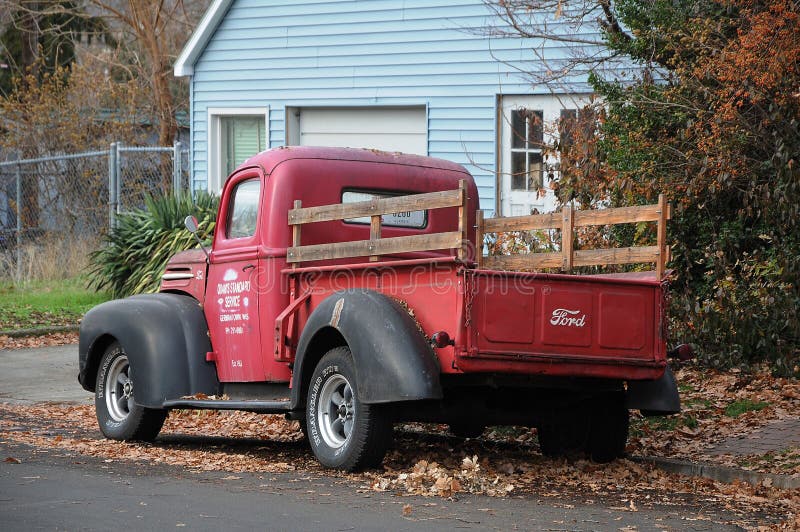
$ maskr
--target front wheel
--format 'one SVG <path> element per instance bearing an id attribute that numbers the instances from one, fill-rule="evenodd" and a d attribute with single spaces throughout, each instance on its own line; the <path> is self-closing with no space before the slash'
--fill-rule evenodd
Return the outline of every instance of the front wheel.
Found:
<path id="1" fill-rule="evenodd" d="M 384 409 L 379 406 L 362 403 L 359 397 L 352 354 L 348 347 L 339 347 L 330 351 L 321 359 L 312 376 L 308 391 L 306 419 L 309 442 L 316 457 L 323 466 L 349 471 L 378 466 L 383 459 L 391 439 L 392 424 Z"/>
<path id="2" fill-rule="evenodd" d="M 166 418 L 167 410 L 152 409 L 136 404 L 134 396 L 134 384 L 131 374 L 131 368 L 128 357 L 121 345 L 115 342 L 107 348 L 101 360 L 96 382 L 95 405 L 96 415 L 101 431 L 107 438 L 128 441 L 132 440 L 151 441 L 157 436 Z"/>

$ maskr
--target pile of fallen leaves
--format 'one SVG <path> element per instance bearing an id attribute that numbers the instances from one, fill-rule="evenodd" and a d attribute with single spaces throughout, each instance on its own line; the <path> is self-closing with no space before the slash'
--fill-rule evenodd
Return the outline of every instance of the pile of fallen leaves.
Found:
<path id="1" fill-rule="evenodd" d="M 682 413 L 665 418 L 646 418 L 633 414 L 628 453 L 633 455 L 669 457 L 719 463 L 764 472 L 800 475 L 800 446 L 787 442 L 786 448 L 766 456 L 717 454 L 714 447 L 732 438 L 745 436 L 769 424 L 784 420 L 800 420 L 800 381 L 773 377 L 767 372 L 746 373 L 735 370 L 724 372 L 696 367 L 686 367 L 675 372 L 681 393 Z"/>
<path id="2" fill-rule="evenodd" d="M 462 458 L 460 467 L 453 463 L 441 464 L 423 459 L 418 461 L 408 468 L 407 463 L 398 471 L 391 468 L 394 461 L 389 460 L 385 469 L 386 474 L 380 475 L 371 485 L 371 489 L 379 491 L 400 490 L 413 494 L 422 495 L 450 496 L 459 492 L 481 493 L 493 496 L 504 496 L 515 490 L 515 484 L 505 481 L 500 475 L 490 476 L 484 475 L 478 454 Z M 509 464 L 505 473 L 513 474 L 515 467 Z M 484 469 L 488 466 L 488 462 L 485 458 L 483 464 Z"/>
<path id="3" fill-rule="evenodd" d="M 67 406 L 59 404 L 11 405 L 0 403 L 0 440 L 8 444 L 24 444 L 69 455 L 79 454 L 97 457 L 107 462 L 136 460 L 187 468 L 191 470 L 263 473 L 300 472 L 304 474 L 337 475 L 354 483 L 354 489 L 362 491 L 390 491 L 401 494 L 450 497 L 463 493 L 483 494 L 492 496 L 525 495 L 560 497 L 567 493 L 633 511 L 643 506 L 678 503 L 682 494 L 702 494 L 706 501 L 743 517 L 754 514 L 767 515 L 793 523 L 800 511 L 800 490 L 780 490 L 767 485 L 729 484 L 668 474 L 651 466 L 627 460 L 619 460 L 609 464 L 597 464 L 585 459 L 547 459 L 539 453 L 534 433 L 528 429 L 494 430 L 482 438 L 463 440 L 445 434 L 442 427 L 434 425 L 402 425 L 395 433 L 395 443 L 386 458 L 382 469 L 350 474 L 324 471 L 314 459 L 296 423 L 282 417 L 240 412 L 210 411 L 172 411 L 156 443 L 124 443 L 104 439 L 97 428 L 93 406 Z M 644 444 L 634 437 L 631 446 L 636 449 L 655 449 Z"/>
<path id="4" fill-rule="evenodd" d="M 12 337 L 7 335 L 0 334 L 0 350 L 5 349 L 13 349 L 34 348 L 63 345 L 78 344 L 78 332 L 54 332 L 40 335 Z"/>

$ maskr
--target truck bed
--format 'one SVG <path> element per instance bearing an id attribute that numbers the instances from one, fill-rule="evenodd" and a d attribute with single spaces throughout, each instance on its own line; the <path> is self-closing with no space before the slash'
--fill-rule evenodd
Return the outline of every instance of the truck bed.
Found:
<path id="1" fill-rule="evenodd" d="M 576 210 L 568 204 L 559 212 L 502 218 L 486 218 L 477 210 L 474 227 L 470 221 L 469 186 L 462 181 L 458 189 L 367 202 L 294 209 L 289 211 L 289 223 L 293 228 L 293 246 L 287 250 L 288 274 L 314 271 L 313 283 L 296 292 L 313 292 L 311 308 L 339 288 L 369 288 L 393 297 L 407 307 L 427 338 L 443 331 L 455 344 L 435 349 L 442 373 L 486 373 L 586 377 L 622 380 L 655 380 L 662 376 L 666 368 L 665 266 L 669 250 L 664 236 L 670 208 L 661 194 L 658 204 L 599 210 Z M 656 245 L 593 249 L 579 249 L 575 228 L 619 223 L 656 223 Z M 484 235 L 532 230 L 560 232 L 561 242 L 557 251 L 483 256 Z M 419 235 L 383 238 L 381 234 L 381 215 L 401 210 L 414 211 L 426 208 L 432 220 L 458 205 L 458 217 L 449 217 L 451 231 L 437 232 L 421 229 Z M 303 245 L 300 238 L 302 225 L 352 218 L 369 215 L 372 221 L 368 239 L 350 242 Z M 634 263 L 654 263 L 654 271 L 603 275 L 570 274 L 576 268 Z M 414 259 L 408 254 L 436 250 L 440 258 Z M 330 263 L 339 259 L 368 257 L 369 262 Z M 298 268 L 300 262 L 317 263 L 317 268 Z M 542 273 L 558 269 L 565 273 Z"/>
<path id="2" fill-rule="evenodd" d="M 468 267 L 453 257 L 430 260 L 418 259 L 305 268 L 285 271 L 302 281 L 298 293 L 311 291 L 311 309 L 336 291 L 352 287 L 367 288 L 383 293 L 399 301 L 408 309 L 427 337 L 444 330 L 454 339 L 455 346 L 435 349 L 443 373 L 506 373 L 629 380 L 654 380 L 662 376 L 666 363 L 664 320 L 664 287 L 652 272 L 608 275 L 571 275 L 491 270 Z"/>

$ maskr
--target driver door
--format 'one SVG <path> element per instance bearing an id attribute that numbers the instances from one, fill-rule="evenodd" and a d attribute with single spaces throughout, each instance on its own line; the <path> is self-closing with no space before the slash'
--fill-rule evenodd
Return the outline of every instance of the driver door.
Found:
<path id="1" fill-rule="evenodd" d="M 260 241 L 260 207 L 263 183 L 259 169 L 243 169 L 233 176 L 222 198 L 211 259 L 205 303 L 218 377 L 221 382 L 239 382 L 264 381 L 265 372 L 261 355 L 261 343 L 259 322 L 258 291 L 261 272 L 258 262 L 258 245 Z"/>

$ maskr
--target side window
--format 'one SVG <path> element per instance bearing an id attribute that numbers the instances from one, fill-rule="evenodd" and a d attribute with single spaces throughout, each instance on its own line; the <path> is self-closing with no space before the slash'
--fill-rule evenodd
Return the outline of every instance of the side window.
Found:
<path id="1" fill-rule="evenodd" d="M 231 195 L 231 204 L 229 208 L 226 234 L 227 238 L 240 238 L 254 236 L 256 229 L 260 190 L 260 181 L 257 177 L 242 182 L 237 185 Z"/>
<path id="2" fill-rule="evenodd" d="M 577 142 L 584 142 L 592 136 L 596 117 L 594 110 L 587 106 L 579 109 L 562 109 L 560 112 L 560 118 L 558 123 L 559 143 L 562 153 L 572 145 Z"/>
<path id="3" fill-rule="evenodd" d="M 543 153 L 544 141 L 543 110 L 518 109 L 512 111 L 511 174 L 512 172 L 511 190 L 535 191 L 543 186 Z"/>

